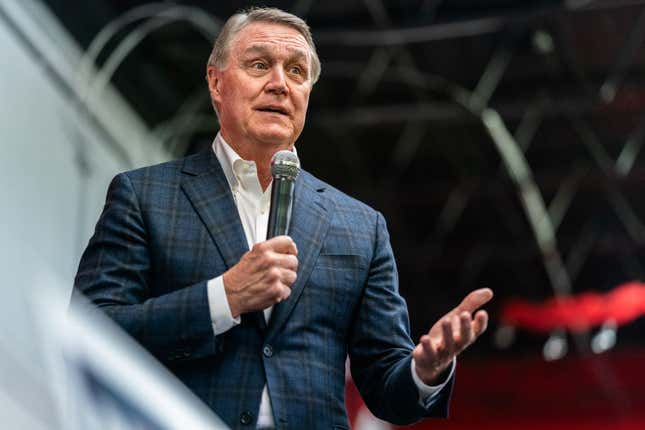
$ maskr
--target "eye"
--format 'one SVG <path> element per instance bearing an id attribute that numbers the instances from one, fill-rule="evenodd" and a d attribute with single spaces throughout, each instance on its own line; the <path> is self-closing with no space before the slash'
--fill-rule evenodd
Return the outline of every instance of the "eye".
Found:
<path id="1" fill-rule="evenodd" d="M 251 68 L 258 70 L 266 70 L 267 68 L 266 64 L 262 62 L 258 61 L 251 63 Z"/>
<path id="2" fill-rule="evenodd" d="M 289 68 L 289 72 L 298 75 L 302 75 L 303 73 L 303 69 L 299 66 L 292 66 Z"/>

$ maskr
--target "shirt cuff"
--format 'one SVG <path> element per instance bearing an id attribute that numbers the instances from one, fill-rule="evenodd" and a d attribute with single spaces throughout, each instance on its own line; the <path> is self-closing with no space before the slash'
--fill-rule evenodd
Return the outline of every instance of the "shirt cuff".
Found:
<path id="1" fill-rule="evenodd" d="M 445 379 L 441 384 L 432 386 L 426 385 L 417 374 L 414 358 L 411 361 L 411 371 L 413 380 L 419 392 L 419 404 L 423 407 L 427 407 L 430 401 L 434 399 L 445 386 L 452 377 L 456 366 L 456 359 L 453 358 L 448 376 Z"/>
<path id="2" fill-rule="evenodd" d="M 216 336 L 225 332 L 234 326 L 240 324 L 241 320 L 239 316 L 237 318 L 233 318 L 227 298 L 223 282 L 223 276 L 219 276 L 213 279 L 212 279 L 207 282 L 207 292 L 209 307 L 213 330 Z"/>

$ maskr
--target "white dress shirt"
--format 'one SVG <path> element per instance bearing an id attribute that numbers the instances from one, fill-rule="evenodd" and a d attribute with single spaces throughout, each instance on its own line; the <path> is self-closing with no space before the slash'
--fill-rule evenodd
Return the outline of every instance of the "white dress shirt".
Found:
<path id="1" fill-rule="evenodd" d="M 263 192 L 257 174 L 257 168 L 254 161 L 243 160 L 224 140 L 219 132 L 213 142 L 212 148 L 222 168 L 231 189 L 247 241 L 250 250 L 254 244 L 266 240 L 270 202 L 271 184 Z M 221 275 L 207 282 L 207 292 L 213 328 L 215 335 L 219 335 L 240 323 L 240 317 L 233 318 L 224 289 L 223 278 Z M 434 387 L 425 385 L 418 376 L 412 359 L 411 373 L 414 381 L 419 391 L 419 400 L 422 405 L 427 405 L 446 383 Z M 262 395 L 257 426 L 259 428 L 274 428 L 274 421 L 266 383 Z M 267 324 L 272 311 L 272 307 L 263 310 Z M 450 377 L 454 371 L 455 364 L 453 360 Z"/>

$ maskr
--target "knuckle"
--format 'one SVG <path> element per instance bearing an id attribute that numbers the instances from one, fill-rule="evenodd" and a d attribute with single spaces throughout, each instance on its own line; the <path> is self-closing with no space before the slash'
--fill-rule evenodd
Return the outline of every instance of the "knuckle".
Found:
<path id="1" fill-rule="evenodd" d="M 296 273 L 290 270 L 285 274 L 285 280 L 284 278 L 285 283 L 289 286 L 295 282 L 296 282 Z"/>
<path id="2" fill-rule="evenodd" d="M 277 280 L 273 282 L 272 287 L 274 294 L 281 294 L 283 287 L 283 285 L 281 281 L 279 280 Z"/>
<path id="3" fill-rule="evenodd" d="M 269 287 L 269 296 L 270 296 L 272 300 L 279 299 L 282 294 L 279 284 L 272 284 L 270 289 Z"/>
<path id="4" fill-rule="evenodd" d="M 276 267 L 272 267 L 268 269 L 268 275 L 269 279 L 275 283 L 277 283 L 279 281 L 280 277 L 280 270 Z"/>
<path id="5" fill-rule="evenodd" d="M 283 243 L 291 246 L 295 244 L 294 243 L 291 237 L 287 235 L 282 235 L 278 237 L 280 238 L 280 239 Z"/>
<path id="6" fill-rule="evenodd" d="M 270 267 L 270 259 L 268 255 L 263 253 L 258 256 L 258 266 L 259 264 L 260 268 L 265 269 Z"/>

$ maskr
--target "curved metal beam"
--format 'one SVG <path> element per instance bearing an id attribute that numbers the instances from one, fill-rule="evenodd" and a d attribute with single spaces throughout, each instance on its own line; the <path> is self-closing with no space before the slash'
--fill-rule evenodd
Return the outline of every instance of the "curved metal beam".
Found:
<path id="1" fill-rule="evenodd" d="M 96 73 L 95 80 L 82 87 L 81 96 L 88 108 L 92 106 L 93 98 L 100 94 L 122 62 L 143 39 L 153 32 L 172 23 L 183 21 L 192 24 L 203 34 L 205 39 L 211 42 L 217 33 L 214 29 L 219 24 L 218 20 L 212 17 L 200 8 L 194 7 L 176 6 L 158 13 L 132 30 L 115 48 L 101 69 Z"/>

